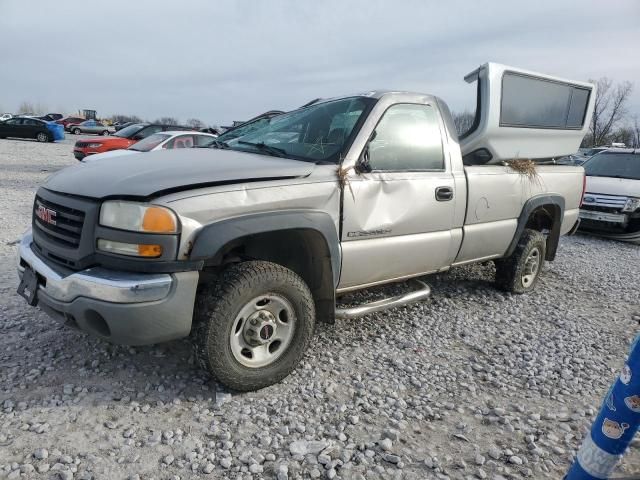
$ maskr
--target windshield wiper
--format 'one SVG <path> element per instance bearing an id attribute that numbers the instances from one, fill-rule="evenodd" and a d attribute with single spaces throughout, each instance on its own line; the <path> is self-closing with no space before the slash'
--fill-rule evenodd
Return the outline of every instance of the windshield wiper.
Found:
<path id="1" fill-rule="evenodd" d="M 229 145 L 225 142 L 220 140 L 213 140 L 209 145 L 199 146 L 196 148 L 211 148 L 226 149 L 230 149 Z"/>
<path id="2" fill-rule="evenodd" d="M 263 142 L 256 143 L 243 141 L 238 139 L 237 144 L 251 146 L 265 152 L 270 155 L 280 157 L 287 157 L 287 152 L 286 150 L 268 145 Z"/>

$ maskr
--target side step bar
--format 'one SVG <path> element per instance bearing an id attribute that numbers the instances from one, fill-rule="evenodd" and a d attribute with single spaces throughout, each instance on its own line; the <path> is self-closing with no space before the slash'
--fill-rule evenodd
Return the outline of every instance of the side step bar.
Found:
<path id="1" fill-rule="evenodd" d="M 342 308 L 336 309 L 335 316 L 336 319 L 352 319 L 360 317 L 364 315 L 405 305 L 423 300 L 427 298 L 431 295 L 431 290 L 429 286 L 420 280 L 411 281 L 420 289 L 401 295 L 387 298 L 358 306 L 349 308 Z"/>

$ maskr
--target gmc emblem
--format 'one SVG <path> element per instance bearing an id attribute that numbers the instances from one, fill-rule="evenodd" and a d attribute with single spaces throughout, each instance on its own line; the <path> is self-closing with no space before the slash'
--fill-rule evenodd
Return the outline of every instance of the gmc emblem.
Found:
<path id="1" fill-rule="evenodd" d="M 48 208 L 47 208 L 42 205 L 38 204 L 35 212 L 37 217 L 44 222 L 52 225 L 56 225 L 56 218 L 57 212 Z"/>

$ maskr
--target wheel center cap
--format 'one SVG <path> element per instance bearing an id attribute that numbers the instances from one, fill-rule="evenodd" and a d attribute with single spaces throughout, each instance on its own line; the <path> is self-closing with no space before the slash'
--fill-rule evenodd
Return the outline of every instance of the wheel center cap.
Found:
<path id="1" fill-rule="evenodd" d="M 275 319 L 272 313 L 264 310 L 262 310 L 253 314 L 246 323 L 244 334 L 247 342 L 248 343 L 255 346 L 267 343 L 273 338 L 276 330 L 276 326 Z"/>
<path id="2" fill-rule="evenodd" d="M 274 327 L 269 324 L 265 324 L 261 329 L 259 335 L 262 340 L 266 340 L 270 339 L 274 332 Z"/>

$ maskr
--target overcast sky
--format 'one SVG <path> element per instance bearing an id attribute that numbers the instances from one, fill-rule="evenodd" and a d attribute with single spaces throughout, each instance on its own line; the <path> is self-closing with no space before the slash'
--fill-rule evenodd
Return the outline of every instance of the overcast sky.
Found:
<path id="1" fill-rule="evenodd" d="M 511 1 L 341 0 L 198 1 L 84 0 L 0 0 L 0 111 L 15 111 L 23 100 L 44 104 L 51 111 L 67 113 L 83 108 L 97 109 L 98 115 L 133 114 L 152 120 L 161 116 L 173 116 L 182 121 L 194 117 L 214 125 L 245 119 L 269 109 L 292 109 L 316 97 L 327 97 L 381 88 L 410 90 L 439 95 L 455 110 L 473 109 L 475 91 L 461 77 L 488 60 L 579 80 L 607 76 L 617 81 L 628 80 L 636 82 L 630 108 L 640 114 L 640 0 Z"/>

